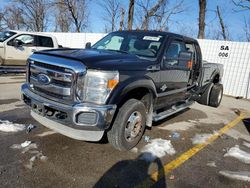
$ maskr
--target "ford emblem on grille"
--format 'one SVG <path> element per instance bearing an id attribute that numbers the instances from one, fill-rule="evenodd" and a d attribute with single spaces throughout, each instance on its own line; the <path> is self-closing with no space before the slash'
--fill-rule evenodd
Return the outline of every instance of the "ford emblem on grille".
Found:
<path id="1" fill-rule="evenodd" d="M 38 74 L 37 79 L 37 81 L 41 84 L 45 85 L 49 84 L 51 80 L 50 77 L 45 74 Z"/>

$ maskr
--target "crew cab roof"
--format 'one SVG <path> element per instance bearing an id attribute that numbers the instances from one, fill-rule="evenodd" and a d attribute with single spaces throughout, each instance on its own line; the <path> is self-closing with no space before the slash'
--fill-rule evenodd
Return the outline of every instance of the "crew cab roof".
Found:
<path id="1" fill-rule="evenodd" d="M 171 36 L 181 38 L 185 41 L 188 41 L 198 43 L 198 41 L 196 39 L 192 38 L 182 35 L 174 33 L 161 31 L 151 30 L 145 30 L 147 31 L 143 30 L 125 30 L 121 31 L 116 31 L 112 33 L 122 33 L 120 32 L 127 33 L 139 33 L 152 34 L 156 34 L 163 35 L 171 37 Z"/>

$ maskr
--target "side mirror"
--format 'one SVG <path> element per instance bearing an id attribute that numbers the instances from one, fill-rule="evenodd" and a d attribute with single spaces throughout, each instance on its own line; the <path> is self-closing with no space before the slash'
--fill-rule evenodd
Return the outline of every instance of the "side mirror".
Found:
<path id="1" fill-rule="evenodd" d="M 164 68 L 167 68 L 169 66 L 174 66 L 178 65 L 178 60 L 174 58 L 167 58 L 165 55 L 163 58 L 164 66 Z"/>
<path id="2" fill-rule="evenodd" d="M 85 49 L 90 49 L 91 47 L 91 43 L 89 42 L 88 41 L 85 45 Z"/>
<path id="3" fill-rule="evenodd" d="M 21 47 L 23 44 L 23 42 L 19 40 L 14 40 L 14 45 L 17 49 L 17 47 Z"/>
<path id="4" fill-rule="evenodd" d="M 192 69 L 193 63 L 192 64 L 193 58 L 193 53 L 191 52 L 181 51 L 179 54 L 178 61 L 178 65 L 191 69 Z"/>

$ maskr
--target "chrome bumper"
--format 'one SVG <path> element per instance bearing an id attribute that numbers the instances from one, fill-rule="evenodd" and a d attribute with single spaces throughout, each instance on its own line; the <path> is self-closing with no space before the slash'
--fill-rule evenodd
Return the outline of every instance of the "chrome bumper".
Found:
<path id="1" fill-rule="evenodd" d="M 98 105 L 87 103 L 78 103 L 70 105 L 59 103 L 40 96 L 33 92 L 28 83 L 24 83 L 21 88 L 23 101 L 31 107 L 31 113 L 32 117 L 45 126 L 54 130 L 62 134 L 72 138 L 80 140 L 93 141 L 97 141 L 101 139 L 105 130 L 109 127 L 113 118 L 116 109 L 116 105 Z"/>

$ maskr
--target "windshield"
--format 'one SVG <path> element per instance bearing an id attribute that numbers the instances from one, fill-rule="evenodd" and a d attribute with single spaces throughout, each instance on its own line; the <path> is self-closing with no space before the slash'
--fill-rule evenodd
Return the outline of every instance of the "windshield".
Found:
<path id="1" fill-rule="evenodd" d="M 3 42 L 17 33 L 10 31 L 4 31 L 6 32 L 1 32 L 0 35 L 0 42 Z"/>
<path id="2" fill-rule="evenodd" d="M 164 35 L 161 35 L 153 33 L 145 33 L 137 32 L 139 33 L 133 32 L 135 33 L 120 32 L 116 32 L 108 35 L 102 39 L 92 46 L 92 48 L 102 50 L 116 51 L 122 53 L 134 54 L 140 57 L 149 58 L 149 59 L 157 57 L 157 55 L 162 44 L 164 39 Z"/>

